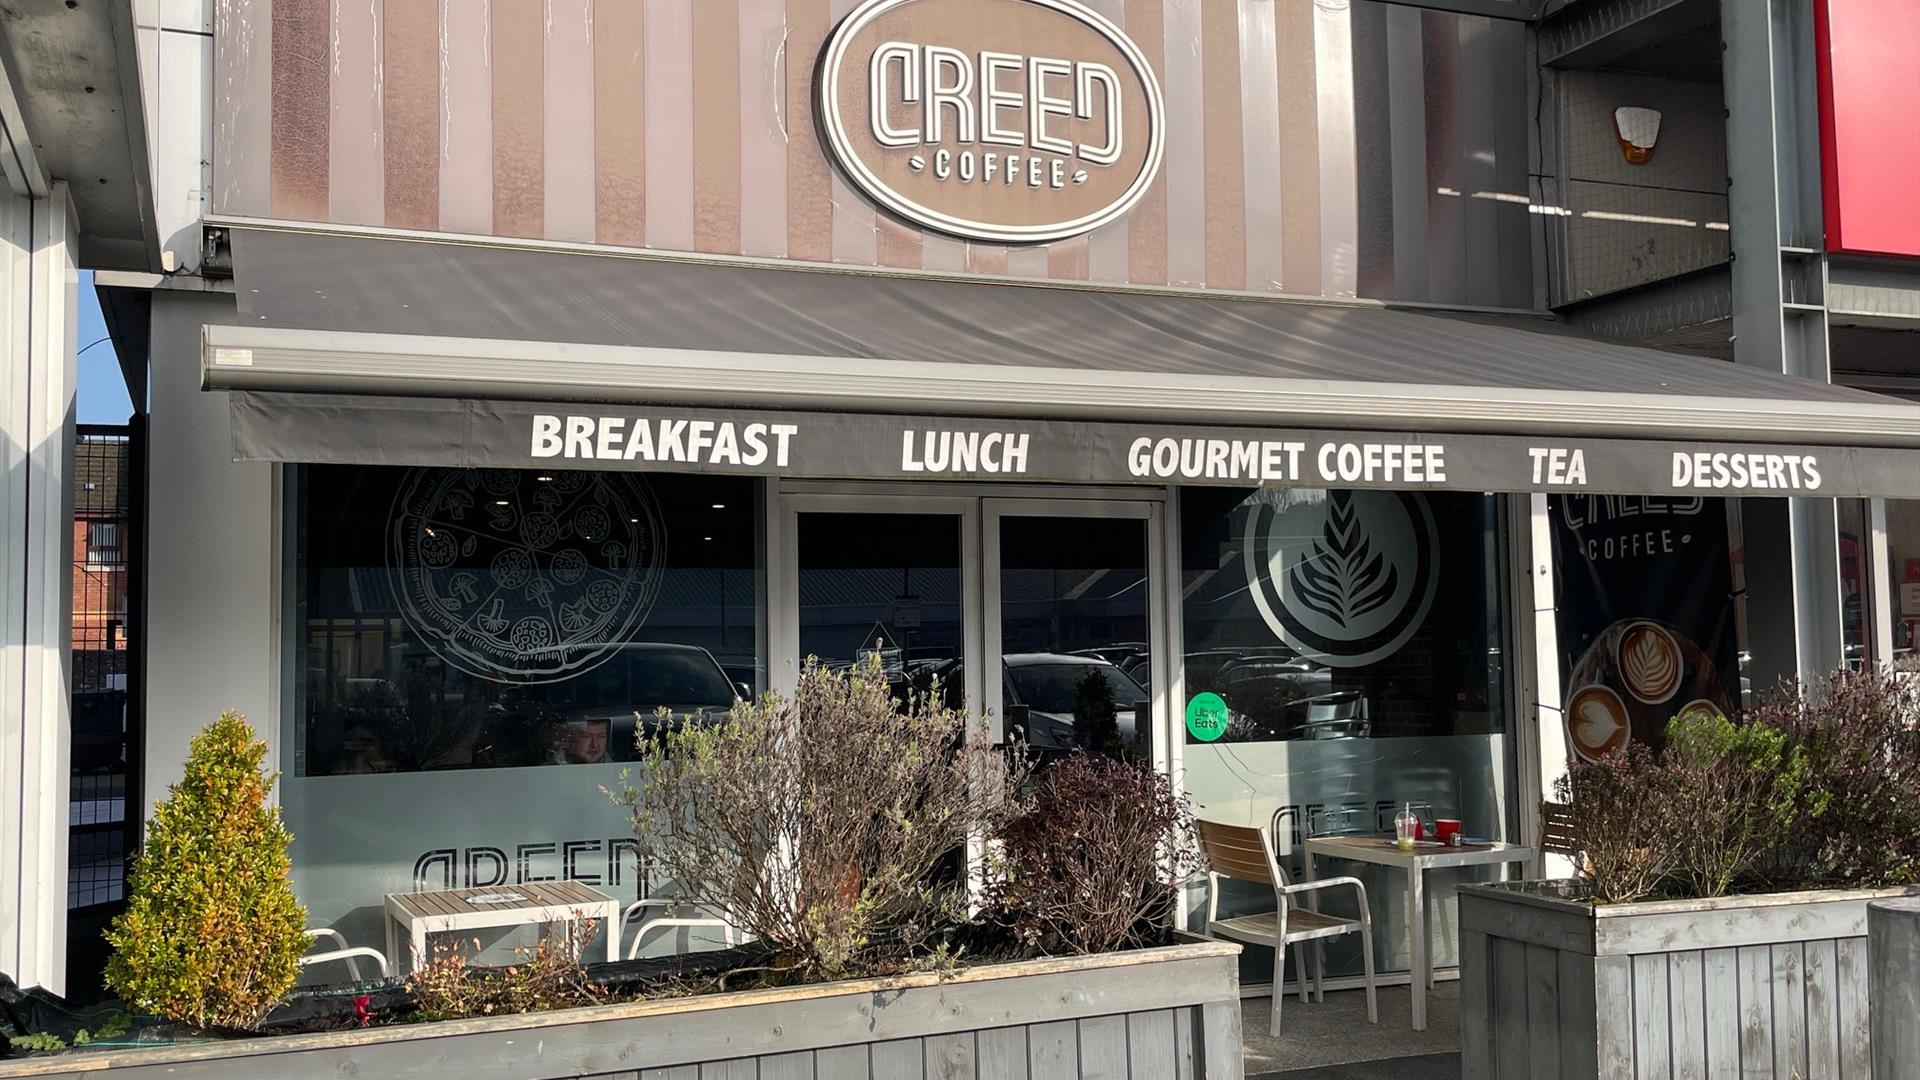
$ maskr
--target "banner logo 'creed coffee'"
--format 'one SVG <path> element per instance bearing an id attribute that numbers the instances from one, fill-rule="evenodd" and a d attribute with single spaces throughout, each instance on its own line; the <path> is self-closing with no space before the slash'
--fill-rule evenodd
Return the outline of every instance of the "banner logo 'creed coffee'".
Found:
<path id="1" fill-rule="evenodd" d="M 867 0 L 835 28 L 824 49 L 817 77 L 817 113 L 830 154 L 852 184 L 884 207 L 915 224 L 959 237 L 1004 243 L 1043 243 L 1086 233 L 1122 215 L 1142 197 L 1157 175 L 1163 153 L 1165 118 L 1159 83 L 1138 47 L 1108 20 L 1074 0 Z"/>

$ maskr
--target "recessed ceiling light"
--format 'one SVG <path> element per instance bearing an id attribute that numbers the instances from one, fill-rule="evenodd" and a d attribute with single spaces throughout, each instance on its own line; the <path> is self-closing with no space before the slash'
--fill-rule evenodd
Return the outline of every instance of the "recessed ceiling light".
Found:
<path id="1" fill-rule="evenodd" d="M 550 475 L 541 475 L 536 477 L 537 480 L 543 482 L 551 482 L 554 478 Z"/>
<path id="2" fill-rule="evenodd" d="M 727 506 L 723 503 L 716 502 L 716 503 L 711 504 L 711 508 L 715 510 L 724 510 Z"/>
<path id="3" fill-rule="evenodd" d="M 506 506 L 510 505 L 508 500 L 497 500 L 495 505 L 500 506 Z"/>

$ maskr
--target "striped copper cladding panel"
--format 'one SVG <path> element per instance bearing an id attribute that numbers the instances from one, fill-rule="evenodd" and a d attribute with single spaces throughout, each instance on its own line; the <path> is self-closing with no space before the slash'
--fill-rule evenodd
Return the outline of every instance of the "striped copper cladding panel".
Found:
<path id="1" fill-rule="evenodd" d="M 858 0 L 220 0 L 217 10 L 214 193 L 218 213 L 969 273 L 1526 307 L 1532 303 L 1534 218 L 1529 214 L 1524 30 L 1519 23 L 1354 0 L 1086 0 L 1133 38 L 1161 76 L 1170 135 L 1160 179 L 1127 217 L 1091 234 L 1033 249 L 969 242 L 915 229 L 879 211 L 834 174 L 816 138 L 810 104 L 813 63 L 829 30 Z"/>

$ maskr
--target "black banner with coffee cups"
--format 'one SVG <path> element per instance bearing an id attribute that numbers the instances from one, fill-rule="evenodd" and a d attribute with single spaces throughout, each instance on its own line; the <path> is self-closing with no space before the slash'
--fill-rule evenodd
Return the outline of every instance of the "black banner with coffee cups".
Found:
<path id="1" fill-rule="evenodd" d="M 1731 715 L 1739 700 L 1739 675 L 1726 505 L 1723 499 L 1682 496 L 1553 495 L 1549 501 L 1556 570 L 1556 623 L 1561 654 L 1562 700 L 1570 750 L 1590 761 L 1632 742 L 1658 747 L 1673 716 L 1695 710 Z"/>

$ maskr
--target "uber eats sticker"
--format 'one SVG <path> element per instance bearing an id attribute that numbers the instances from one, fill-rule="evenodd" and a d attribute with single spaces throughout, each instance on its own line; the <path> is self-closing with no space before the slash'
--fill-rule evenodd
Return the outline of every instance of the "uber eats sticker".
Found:
<path id="1" fill-rule="evenodd" d="M 1216 741 L 1226 733 L 1228 725 L 1228 708 L 1224 700 L 1217 694 L 1210 692 L 1203 692 L 1194 696 L 1186 706 L 1185 717 L 1187 730 L 1195 738 L 1204 742 Z"/>

